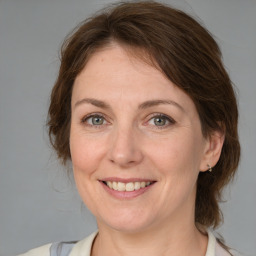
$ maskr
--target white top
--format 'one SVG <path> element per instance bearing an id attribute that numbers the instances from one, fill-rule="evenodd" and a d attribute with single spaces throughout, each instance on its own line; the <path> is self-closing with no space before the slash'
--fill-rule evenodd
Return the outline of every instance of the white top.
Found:
<path id="1" fill-rule="evenodd" d="M 69 255 L 70 256 L 90 256 L 92 245 L 95 238 L 98 232 L 94 232 L 94 233 L 85 238 L 74 245 Z M 208 231 L 208 242 L 206 254 L 205 256 L 230 256 L 230 254 L 226 251 L 217 243 L 215 238 L 212 232 Z M 28 251 L 27 253 L 18 255 L 19 256 L 50 256 L 50 248 L 52 244 L 47 244 L 47 245 Z"/>

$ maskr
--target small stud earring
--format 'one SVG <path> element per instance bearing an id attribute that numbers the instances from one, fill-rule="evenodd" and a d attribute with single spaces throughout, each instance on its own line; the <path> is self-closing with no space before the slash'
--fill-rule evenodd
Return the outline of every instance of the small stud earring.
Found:
<path id="1" fill-rule="evenodd" d="M 212 172 L 212 167 L 208 164 L 207 163 L 208 171 L 211 172 Z"/>

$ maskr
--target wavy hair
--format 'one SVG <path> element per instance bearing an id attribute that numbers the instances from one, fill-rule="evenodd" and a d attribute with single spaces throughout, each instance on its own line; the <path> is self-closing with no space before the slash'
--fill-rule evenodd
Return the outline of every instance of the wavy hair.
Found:
<path id="1" fill-rule="evenodd" d="M 195 222 L 207 227 L 217 227 L 223 218 L 218 204 L 221 200 L 222 190 L 232 179 L 239 163 L 240 149 L 237 130 L 238 112 L 235 93 L 230 79 L 224 67 L 220 50 L 212 35 L 196 20 L 182 11 L 173 8 L 153 1 L 140 1 L 138 2 L 124 2 L 116 4 L 85 20 L 65 39 L 61 51 L 61 62 L 58 77 L 52 91 L 48 117 L 49 136 L 52 145 L 60 159 L 65 163 L 70 157 L 69 141 L 71 110 L 71 97 L 74 80 L 84 67 L 93 53 L 112 42 L 116 42 L 129 49 L 129 53 L 140 52 L 137 57 L 145 61 L 145 54 L 150 58 L 151 64 L 163 72 L 165 76 L 188 95 L 193 101 L 199 114 L 203 134 L 206 138 L 214 131 L 218 130 L 225 134 L 225 139 L 220 158 L 212 172 L 200 172 L 198 177 L 195 210 Z"/>

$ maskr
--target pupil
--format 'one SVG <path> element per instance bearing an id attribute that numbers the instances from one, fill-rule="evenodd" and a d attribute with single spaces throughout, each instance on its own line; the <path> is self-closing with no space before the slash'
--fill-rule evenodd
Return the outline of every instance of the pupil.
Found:
<path id="1" fill-rule="evenodd" d="M 166 122 L 164 118 L 155 118 L 155 122 L 154 120 L 155 125 L 159 125 L 157 126 L 161 125 L 165 125 L 165 121 Z"/>
<path id="2" fill-rule="evenodd" d="M 92 123 L 95 125 L 100 125 L 104 122 L 103 121 L 101 117 L 95 117 L 92 119 Z"/>

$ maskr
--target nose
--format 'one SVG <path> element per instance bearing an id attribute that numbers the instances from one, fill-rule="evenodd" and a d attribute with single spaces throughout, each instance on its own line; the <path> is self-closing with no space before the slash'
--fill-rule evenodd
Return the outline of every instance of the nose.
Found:
<path id="1" fill-rule="evenodd" d="M 140 141 L 138 132 L 134 131 L 135 130 L 131 128 L 127 128 L 125 129 L 121 129 L 114 131 L 111 137 L 111 140 L 109 152 L 109 160 L 113 163 L 120 166 L 121 167 L 126 168 L 134 166 L 138 164 L 142 161 L 143 157 L 143 155 L 139 141 Z"/>

